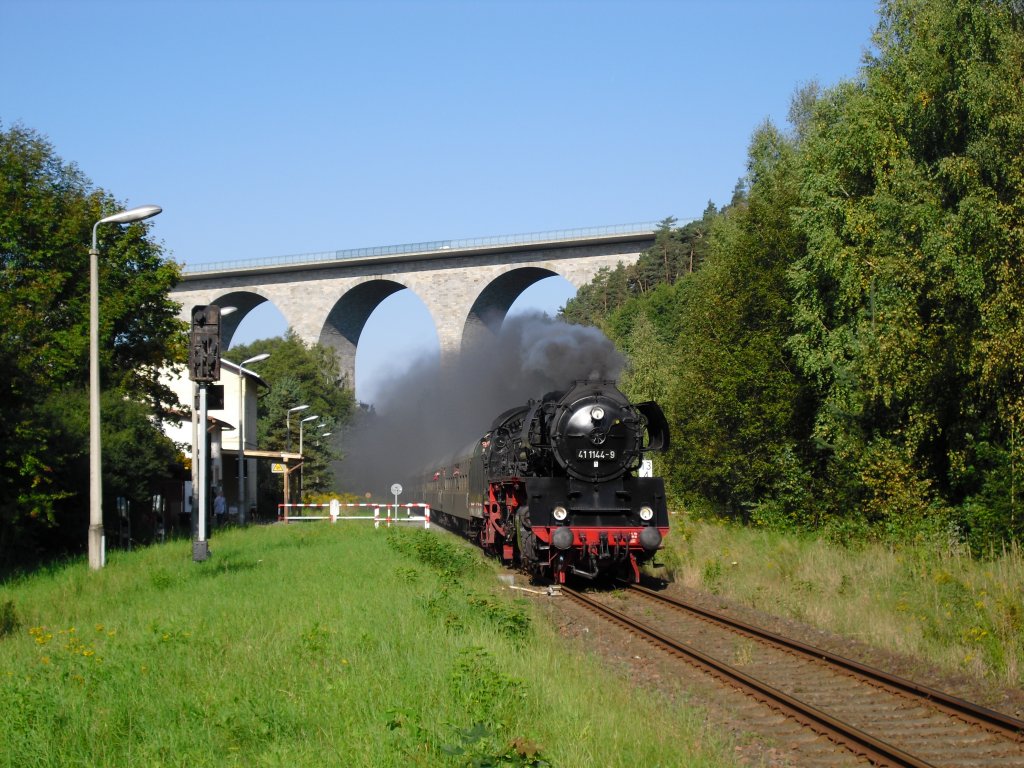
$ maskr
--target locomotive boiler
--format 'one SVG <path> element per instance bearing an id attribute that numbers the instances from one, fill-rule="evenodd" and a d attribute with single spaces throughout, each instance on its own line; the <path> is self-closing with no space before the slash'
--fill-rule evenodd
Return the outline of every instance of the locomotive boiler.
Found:
<path id="1" fill-rule="evenodd" d="M 641 565 L 655 556 L 669 528 L 663 479 L 640 475 L 645 454 L 667 449 L 669 441 L 668 425 L 661 409 L 654 401 L 634 404 L 609 380 L 576 381 L 566 392 L 553 392 L 500 415 L 478 441 L 427 472 L 418 482 L 420 492 L 441 525 L 459 530 L 490 553 L 539 577 L 563 583 L 570 574 L 592 580 L 607 575 L 638 582 Z"/>

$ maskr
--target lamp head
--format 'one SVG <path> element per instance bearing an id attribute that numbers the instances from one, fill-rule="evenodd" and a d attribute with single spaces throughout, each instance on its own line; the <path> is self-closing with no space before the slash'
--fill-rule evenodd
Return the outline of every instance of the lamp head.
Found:
<path id="1" fill-rule="evenodd" d="M 117 224 L 130 223 L 146 219 L 154 216 L 162 212 L 162 207 L 154 205 L 145 205 L 116 213 L 102 219 L 97 223 L 101 224 L 106 223 L 119 223 Z"/>
<path id="2" fill-rule="evenodd" d="M 270 357 L 270 353 L 262 353 L 255 356 L 245 360 L 240 364 L 240 367 L 254 363 L 262 361 Z"/>

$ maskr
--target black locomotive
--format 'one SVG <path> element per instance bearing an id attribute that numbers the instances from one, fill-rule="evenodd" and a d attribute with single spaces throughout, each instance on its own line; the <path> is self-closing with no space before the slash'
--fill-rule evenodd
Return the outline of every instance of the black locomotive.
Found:
<path id="1" fill-rule="evenodd" d="M 655 556 L 669 527 L 663 479 L 639 476 L 645 453 L 665 450 L 669 445 L 668 425 L 661 409 L 655 402 L 632 404 L 611 380 L 576 381 L 566 392 L 555 392 L 501 414 L 482 438 L 440 466 L 433 467 L 418 481 L 420 493 L 432 508 L 432 517 L 447 527 L 460 530 L 487 551 L 542 578 L 550 578 L 562 584 L 570 574 L 590 579 L 608 575 L 639 581 L 641 564 Z"/>

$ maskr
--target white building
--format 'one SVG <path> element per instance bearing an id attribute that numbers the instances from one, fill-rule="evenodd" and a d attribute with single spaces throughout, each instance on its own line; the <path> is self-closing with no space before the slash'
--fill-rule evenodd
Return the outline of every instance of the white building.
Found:
<path id="1" fill-rule="evenodd" d="M 247 368 L 243 372 L 238 365 L 222 359 L 220 381 L 216 383 L 223 388 L 223 403 L 217 403 L 209 389 L 207 410 L 210 447 L 210 464 L 208 474 L 211 489 L 210 506 L 212 511 L 213 491 L 223 490 L 231 515 L 238 515 L 240 494 L 243 493 L 250 512 L 256 504 L 257 486 L 256 459 L 245 456 L 243 463 L 244 490 L 239 481 L 239 426 L 241 422 L 245 451 L 257 450 L 257 400 L 260 388 L 270 389 L 268 383 Z M 169 386 L 189 413 L 199 411 L 196 385 L 189 379 L 187 369 L 183 369 L 178 375 L 164 370 L 160 379 Z M 183 453 L 192 460 L 192 447 L 198 439 L 195 419 L 185 418 L 179 427 L 165 425 L 165 432 L 172 440 L 185 446 Z M 192 462 L 193 488 L 197 481 L 198 467 Z"/>

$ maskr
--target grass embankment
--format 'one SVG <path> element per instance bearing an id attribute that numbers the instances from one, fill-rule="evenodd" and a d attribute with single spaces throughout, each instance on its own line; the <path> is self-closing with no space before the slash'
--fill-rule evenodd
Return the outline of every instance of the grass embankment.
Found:
<path id="1" fill-rule="evenodd" d="M 92 574 L 82 562 L 0 585 L 0 765 L 188 766 L 405 766 L 409 765 L 702 766 L 728 764 L 727 749 L 701 715 L 655 693 L 635 689 L 595 660 L 568 656 L 553 629 L 533 618 L 531 604 L 498 589 L 494 566 L 447 534 L 417 530 L 377 530 L 358 524 L 262 527 L 217 534 L 207 563 L 193 564 L 188 541 L 127 553 L 112 552 L 106 569 Z"/>
<path id="2" fill-rule="evenodd" d="M 1024 687 L 1024 554 L 1016 545 L 982 560 L 971 558 L 962 547 L 944 542 L 933 542 L 897 549 L 874 544 L 850 549 L 815 538 L 733 526 L 702 523 L 683 524 L 678 516 L 663 559 L 676 580 L 688 586 L 714 592 L 771 613 L 789 617 L 890 650 L 924 658 L 948 670 L 956 670 L 1006 686 Z"/>

